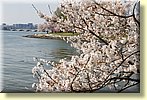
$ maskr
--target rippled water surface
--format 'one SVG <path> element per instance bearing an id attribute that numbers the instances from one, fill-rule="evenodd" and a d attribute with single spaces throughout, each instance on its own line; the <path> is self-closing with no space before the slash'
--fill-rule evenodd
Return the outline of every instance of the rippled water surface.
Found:
<path id="1" fill-rule="evenodd" d="M 34 34 L 33 33 L 21 32 L 3 32 L 3 55 L 3 80 L 4 86 L 3 92 L 29 92 L 33 91 L 31 88 L 32 83 L 36 81 L 32 76 L 31 70 L 36 64 L 37 63 L 33 61 L 33 57 L 44 58 L 50 60 L 58 60 L 65 57 L 67 58 L 71 56 L 71 55 L 75 53 L 75 51 L 74 49 L 70 47 L 70 45 L 66 43 L 67 42 L 61 40 L 45 39 L 30 38 L 22 37 L 22 36 L 30 34 Z"/>
<path id="2" fill-rule="evenodd" d="M 37 80 L 32 77 L 32 72 L 31 74 L 32 69 L 36 64 L 37 63 L 33 61 L 33 57 L 44 58 L 53 61 L 57 61 L 62 58 L 70 58 L 72 54 L 77 54 L 75 49 L 70 47 L 70 44 L 68 44 L 64 41 L 60 40 L 48 39 L 28 38 L 24 37 L 21 36 L 32 34 L 34 33 L 20 32 L 3 32 L 2 37 L 3 35 L 3 42 L 2 40 L 3 48 L 3 64 L 2 62 L 3 68 L 3 91 L 1 92 L 34 92 L 34 91 L 31 87 L 34 82 L 37 81 Z M 136 91 L 136 93 L 139 89 L 139 86 L 137 86 L 130 88 L 127 92 L 132 92 Z M 108 88 L 104 88 L 102 91 L 102 92 L 106 91 L 108 91 Z M 100 92 L 101 92 L 101 91 L 97 91 Z"/>

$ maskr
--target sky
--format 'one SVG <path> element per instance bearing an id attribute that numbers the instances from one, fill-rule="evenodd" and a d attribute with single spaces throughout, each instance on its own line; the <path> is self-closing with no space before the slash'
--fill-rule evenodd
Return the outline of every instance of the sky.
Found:
<path id="1" fill-rule="evenodd" d="M 48 5 L 49 4 L 52 11 L 55 11 L 57 7 L 60 4 L 61 0 L 8 0 L 10 1 L 6 0 L 2 0 L 1 5 L 1 14 L 0 16 L 2 20 L 1 19 L 1 23 L 4 23 L 12 25 L 12 24 L 25 23 L 31 23 L 29 22 L 36 24 L 42 23 L 45 22 L 43 19 L 39 18 L 39 17 L 34 9 L 33 10 L 32 4 L 34 4 L 37 9 L 42 11 L 44 13 L 48 15 L 50 15 Z"/>
<path id="2" fill-rule="evenodd" d="M 34 4 L 36 8 L 40 10 L 44 13 L 50 15 L 48 7 L 48 3 L 50 5 L 51 9 L 51 10 L 55 11 L 57 7 L 60 3 L 60 2 L 64 0 L 0 0 L 0 12 L 1 10 L 0 17 L 0 24 L 4 23 L 9 24 L 25 23 L 29 23 L 31 22 L 35 24 L 37 24 L 45 22 L 43 19 L 39 18 L 39 16 L 37 15 L 35 10 L 33 9 L 32 4 Z M 125 0 L 121 0 L 123 1 Z"/>

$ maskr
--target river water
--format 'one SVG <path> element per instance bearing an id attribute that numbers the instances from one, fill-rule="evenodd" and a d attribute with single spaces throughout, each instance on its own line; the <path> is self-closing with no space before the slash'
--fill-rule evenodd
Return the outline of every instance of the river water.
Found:
<path id="1" fill-rule="evenodd" d="M 2 63 L 3 71 L 2 75 L 3 74 L 2 78 L 3 82 L 3 91 L 1 92 L 34 92 L 34 91 L 31 87 L 33 83 L 37 81 L 37 79 L 34 79 L 32 76 L 32 69 L 36 64 L 37 63 L 33 61 L 33 57 L 42 58 L 47 59 L 53 61 L 58 61 L 59 59 L 66 58 L 70 58 L 73 54 L 77 54 L 75 49 L 70 47 L 70 44 L 68 44 L 64 41 L 60 40 L 49 39 L 45 39 L 31 38 L 23 37 L 21 36 L 33 34 L 35 33 L 27 32 L 12 32 L 8 31 L 10 32 L 3 32 L 2 36 L 3 42 L 2 40 L 3 48 L 3 53 L 2 57 L 3 61 Z M 139 90 L 139 86 L 134 86 L 136 87 L 131 88 L 125 92 L 138 92 Z M 107 89 L 103 89 L 102 92 L 108 91 L 109 89 L 105 88 Z M 97 91 L 100 92 L 102 91 Z M 1 69 L 0 71 L 1 73 Z"/>
<path id="2" fill-rule="evenodd" d="M 33 57 L 44 58 L 49 60 L 53 60 L 57 61 L 62 58 L 67 58 L 76 53 L 75 49 L 71 48 L 70 45 L 71 44 L 68 44 L 64 41 L 60 40 L 48 39 L 28 38 L 24 37 L 21 36 L 33 34 L 35 33 L 27 32 L 3 32 L 3 42 L 2 40 L 3 46 L 3 89 L 2 93 L 3 92 L 29 92 L 33 91 L 31 88 L 32 83 L 36 81 L 38 81 L 32 77 L 32 73 L 31 72 L 32 68 L 36 65 L 36 62 L 33 61 Z"/>

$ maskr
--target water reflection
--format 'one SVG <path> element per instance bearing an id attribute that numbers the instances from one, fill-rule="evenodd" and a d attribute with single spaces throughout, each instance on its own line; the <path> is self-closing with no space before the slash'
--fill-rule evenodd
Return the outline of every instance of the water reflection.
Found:
<path id="1" fill-rule="evenodd" d="M 72 57 L 70 56 L 77 55 L 79 54 L 75 51 L 77 50 L 73 48 L 60 48 L 58 49 L 57 49 L 53 51 L 51 51 L 51 55 L 53 56 L 55 61 L 58 61 L 60 59 L 67 58 L 68 60 Z"/>

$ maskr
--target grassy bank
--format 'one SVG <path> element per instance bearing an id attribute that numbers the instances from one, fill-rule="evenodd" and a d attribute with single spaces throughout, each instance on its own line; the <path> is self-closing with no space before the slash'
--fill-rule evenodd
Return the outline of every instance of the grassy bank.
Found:
<path id="1" fill-rule="evenodd" d="M 76 36 L 80 34 L 78 33 L 70 33 L 64 32 L 66 33 L 48 33 L 54 35 L 67 36 Z"/>
<path id="2" fill-rule="evenodd" d="M 72 34 L 74 33 L 47 33 L 49 34 L 45 33 L 38 33 L 40 34 L 27 35 L 22 37 L 35 38 L 48 39 L 61 39 L 61 37 L 68 38 L 66 37 L 72 36 L 76 36 L 80 34 L 76 33 Z"/>

